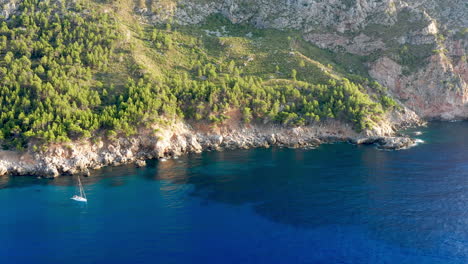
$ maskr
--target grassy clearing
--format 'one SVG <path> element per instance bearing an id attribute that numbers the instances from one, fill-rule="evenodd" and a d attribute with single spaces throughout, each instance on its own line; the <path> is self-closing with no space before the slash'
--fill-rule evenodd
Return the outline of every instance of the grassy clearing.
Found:
<path id="1" fill-rule="evenodd" d="M 248 25 L 241 25 L 233 24 L 220 15 L 215 15 L 208 18 L 203 24 L 194 26 L 173 26 L 173 32 L 169 33 L 176 44 L 174 49 L 166 52 L 161 62 L 165 65 L 171 65 L 176 61 L 179 66 L 187 65 L 199 59 L 206 59 L 214 63 L 220 63 L 224 61 L 234 61 L 243 68 L 243 74 L 261 77 L 266 80 L 277 79 L 289 79 L 293 70 L 297 71 L 297 79 L 316 84 L 323 84 L 332 79 L 338 80 L 353 74 L 358 74 L 367 78 L 367 69 L 364 63 L 366 58 L 359 56 L 343 53 L 336 53 L 321 49 L 303 40 L 299 32 L 293 31 L 283 31 L 271 29 L 258 29 Z M 165 26 L 161 24 L 158 29 L 163 30 Z M 152 27 L 148 26 L 146 30 L 150 31 Z M 194 47 L 193 43 L 198 43 L 199 46 Z"/>

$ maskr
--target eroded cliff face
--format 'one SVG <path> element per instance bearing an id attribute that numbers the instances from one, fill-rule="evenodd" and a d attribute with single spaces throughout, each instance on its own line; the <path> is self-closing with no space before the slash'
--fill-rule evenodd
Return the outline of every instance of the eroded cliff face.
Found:
<path id="1" fill-rule="evenodd" d="M 190 153 L 198 153 L 204 151 L 232 149 L 267 148 L 273 146 L 296 148 L 310 148 L 326 142 L 347 141 L 357 144 L 377 144 L 380 148 L 391 149 L 398 149 L 410 147 L 415 144 L 414 140 L 405 136 L 395 136 L 394 132 L 399 126 L 412 125 L 421 121 L 415 114 L 408 110 L 390 113 L 388 118 L 391 122 L 382 120 L 373 130 L 357 133 L 349 125 L 336 121 L 331 121 L 314 126 L 291 128 L 286 128 L 281 126 L 256 124 L 245 126 L 239 123 L 234 123 L 229 126 L 221 127 L 214 129 L 208 124 L 197 124 L 192 126 L 180 121 L 168 125 L 149 128 L 139 130 L 136 136 L 128 137 L 124 136 L 107 139 L 87 140 L 51 145 L 41 151 L 27 151 L 21 152 L 0 150 L 0 175 L 32 175 L 51 178 L 66 174 L 79 174 L 90 175 L 89 169 L 98 169 L 104 166 L 114 166 L 125 164 L 134 163 L 138 166 L 145 166 L 145 159 L 171 158 Z"/>
<path id="2" fill-rule="evenodd" d="M 440 118 L 445 119 L 468 118 L 467 104 L 468 96 L 468 65 L 467 61 L 468 39 L 468 7 L 464 0 L 417 0 L 413 1 L 377 0 L 332 0 L 328 1 L 310 0 L 184 0 L 177 1 L 164 0 L 135 1 L 135 11 L 152 23 L 171 21 L 181 24 L 195 24 L 203 22 L 208 16 L 217 13 L 222 14 L 234 23 L 249 23 L 261 28 L 292 29 L 301 31 L 306 40 L 322 48 L 359 55 L 366 58 L 370 76 L 387 87 L 395 98 L 424 118 Z"/>
<path id="3" fill-rule="evenodd" d="M 451 61 L 448 57 L 443 54 L 430 56 L 428 65 L 414 74 L 408 75 L 403 74 L 401 65 L 387 57 L 383 57 L 373 64 L 370 71 L 371 76 L 378 80 L 383 84 L 389 88 L 391 93 L 402 101 L 408 107 L 415 110 L 420 116 L 428 118 L 440 118 L 445 120 L 462 119 L 468 117 L 468 109 L 467 105 L 468 101 L 467 72 L 467 63 L 460 60 L 456 62 Z"/>
<path id="4" fill-rule="evenodd" d="M 202 22 L 206 17 L 214 13 L 221 13 L 235 23 L 252 23 L 259 27 L 288 28 L 299 29 L 306 32 L 315 30 L 319 28 L 328 28 L 343 33 L 350 30 L 355 31 L 367 24 L 374 23 L 390 24 L 394 23 L 393 15 L 397 7 L 395 1 L 356 1 L 350 0 L 346 1 L 340 0 L 325 1 L 313 0 L 228 0 L 202 0 L 196 1 L 184 0 L 180 1 L 154 0 L 152 1 L 136 1 L 138 11 L 149 16 L 156 21 L 172 19 L 177 23 L 184 24 L 194 24 Z"/>

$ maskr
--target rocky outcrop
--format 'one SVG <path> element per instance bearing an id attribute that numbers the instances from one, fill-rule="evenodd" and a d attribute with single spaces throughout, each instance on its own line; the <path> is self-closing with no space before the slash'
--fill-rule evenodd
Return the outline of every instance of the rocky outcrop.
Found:
<path id="1" fill-rule="evenodd" d="M 135 163 L 136 166 L 139 167 L 145 167 L 147 165 L 145 160 L 137 160 Z"/>
<path id="2" fill-rule="evenodd" d="M 8 172 L 8 170 L 6 166 L 2 164 L 0 164 L 0 176 L 6 175 Z"/>
<path id="3" fill-rule="evenodd" d="M 383 123 L 373 130 L 357 134 L 350 126 L 335 121 L 307 127 L 287 128 L 281 126 L 267 125 L 224 127 L 217 130 L 210 129 L 206 133 L 201 127 L 193 127 L 181 122 L 176 123 L 164 128 L 159 128 L 156 133 L 154 128 L 140 130 L 137 136 L 129 137 L 119 137 L 112 139 L 101 139 L 93 141 L 84 141 L 65 144 L 50 145 L 46 151 L 39 152 L 27 151 L 23 153 L 8 151 L 0 151 L 0 175 L 8 174 L 17 175 L 34 175 L 51 178 L 64 174 L 75 174 L 90 175 L 89 169 L 98 169 L 104 166 L 113 166 L 132 163 L 139 167 L 146 166 L 145 159 L 175 157 L 188 153 L 195 153 L 203 151 L 232 149 L 267 148 L 273 146 L 296 148 L 312 148 L 324 143 L 340 141 L 348 141 L 359 144 L 377 144 L 389 149 L 399 149 L 404 148 L 411 144 L 412 140 L 393 136 L 396 127 L 389 124 Z M 407 122 L 413 124 L 419 120 L 411 120 L 412 114 L 406 114 Z M 406 124 L 401 119 L 401 123 L 394 123 L 399 126 Z"/>
<path id="4" fill-rule="evenodd" d="M 371 76 L 376 79 L 389 88 L 392 95 L 404 102 L 405 105 L 417 112 L 418 115 L 427 118 L 439 118 L 448 120 L 468 117 L 468 75 L 466 71 L 467 66 L 466 62 L 460 62 L 456 66 L 443 54 L 438 54 L 430 57 L 430 62 L 426 67 L 411 75 L 404 75 L 401 66 L 390 58 L 384 57 L 375 62 L 372 66 L 370 72 Z"/>
<path id="5" fill-rule="evenodd" d="M 370 137 L 368 138 L 353 139 L 350 142 L 354 144 L 358 144 L 369 145 L 373 144 L 377 145 L 379 149 L 392 150 L 396 150 L 405 149 L 415 145 L 416 141 L 414 139 L 407 137 Z"/>
<path id="6" fill-rule="evenodd" d="M 153 0 L 136 6 L 136 10 L 153 21 L 163 21 L 171 19 L 180 24 L 196 24 L 201 22 L 208 16 L 215 13 L 221 13 L 235 23 L 249 22 L 259 27 L 270 27 L 282 29 L 290 28 L 308 31 L 312 31 L 318 28 L 332 28 L 336 31 L 342 33 L 349 30 L 357 30 L 369 23 L 390 24 L 394 23 L 394 9 L 399 6 L 393 1 L 380 1 L 376 0 L 350 1 L 339 0 L 331 1 L 309 0 L 298 1 L 284 0 L 221 0 L 201 1 L 185 0 L 179 1 Z"/>
<path id="7" fill-rule="evenodd" d="M 374 39 L 362 33 L 352 38 L 343 36 L 335 33 L 309 33 L 304 35 L 304 39 L 315 44 L 323 49 L 329 49 L 337 51 L 341 49 L 349 53 L 360 55 L 369 55 L 373 52 L 386 49 L 385 43 L 380 39 Z"/>
<path id="8" fill-rule="evenodd" d="M 17 9 L 18 5 L 17 0 L 0 0 L 0 16 L 1 16 L 8 19 Z"/>

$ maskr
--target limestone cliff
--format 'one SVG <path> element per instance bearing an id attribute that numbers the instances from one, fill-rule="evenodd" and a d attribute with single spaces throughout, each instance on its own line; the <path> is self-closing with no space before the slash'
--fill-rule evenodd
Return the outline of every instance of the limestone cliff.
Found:
<path id="1" fill-rule="evenodd" d="M 189 153 L 197 153 L 204 151 L 232 149 L 267 148 L 273 146 L 296 148 L 308 148 L 315 147 L 322 143 L 342 141 L 348 141 L 355 144 L 377 144 L 380 148 L 389 149 L 400 149 L 409 147 L 415 144 L 414 140 L 405 136 L 394 136 L 395 125 L 401 126 L 418 123 L 418 118 L 410 110 L 403 116 L 399 113 L 393 113 L 389 118 L 393 123 L 384 122 L 372 130 L 357 134 L 349 125 L 334 121 L 311 127 L 286 128 L 281 126 L 269 125 L 238 125 L 221 127 L 213 130 L 209 125 L 197 124 L 193 126 L 178 121 L 164 127 L 141 128 L 136 136 L 128 137 L 117 137 L 110 139 L 85 140 L 68 143 L 50 145 L 47 149 L 40 151 L 27 151 L 21 152 L 0 150 L 0 175 L 34 175 L 49 178 L 57 177 L 64 174 L 79 174 L 90 175 L 89 169 L 98 169 L 104 166 L 114 166 L 125 164 L 134 163 L 138 166 L 144 166 L 146 159 L 170 158 Z"/>

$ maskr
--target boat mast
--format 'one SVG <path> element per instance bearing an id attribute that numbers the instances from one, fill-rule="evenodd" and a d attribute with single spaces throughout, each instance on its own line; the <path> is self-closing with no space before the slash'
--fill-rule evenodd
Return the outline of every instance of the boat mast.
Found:
<path id="1" fill-rule="evenodd" d="M 82 184 L 80 178 L 80 176 L 78 176 L 79 185 L 80 191 L 80 196 L 83 197 L 84 197 L 84 192 Z"/>
<path id="2" fill-rule="evenodd" d="M 80 188 L 81 196 L 86 199 L 86 197 L 83 186 L 81 182 L 81 179 L 80 181 Z"/>

